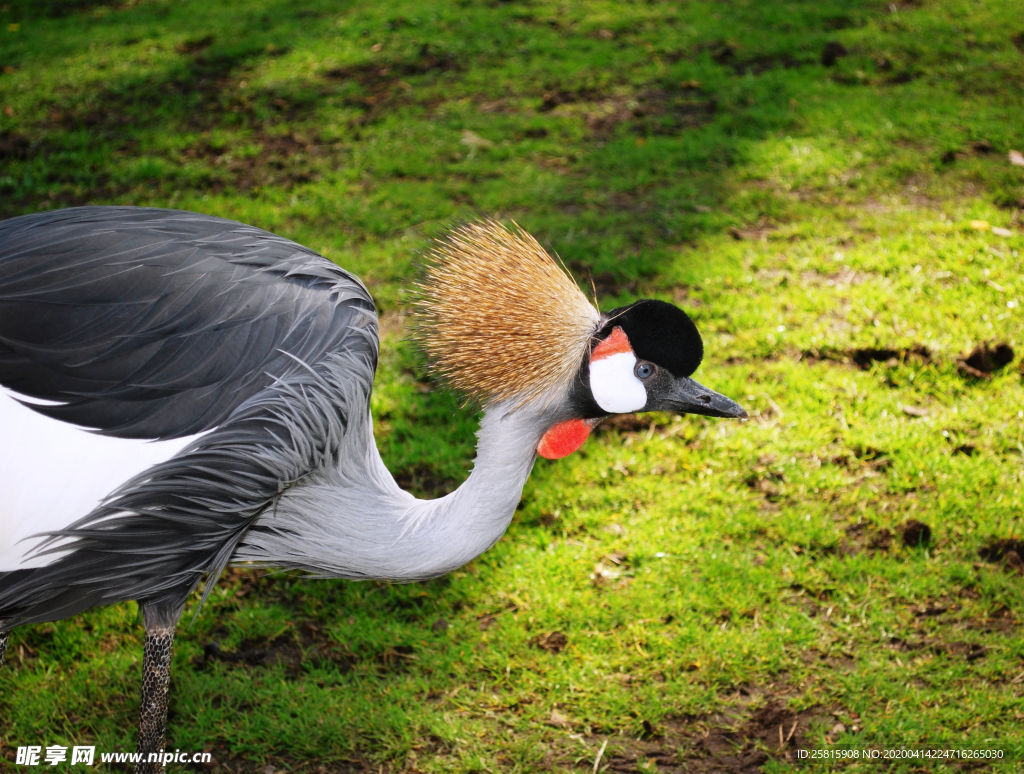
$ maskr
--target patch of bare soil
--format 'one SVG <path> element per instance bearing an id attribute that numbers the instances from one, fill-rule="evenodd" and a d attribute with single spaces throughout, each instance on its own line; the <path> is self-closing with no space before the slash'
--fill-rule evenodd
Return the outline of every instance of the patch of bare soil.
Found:
<path id="1" fill-rule="evenodd" d="M 453 479 L 439 477 L 436 471 L 428 465 L 417 465 L 401 469 L 395 475 L 396 482 L 403 490 L 431 498 L 437 498 L 449 494 L 459 486 L 459 482 Z"/>
<path id="2" fill-rule="evenodd" d="M 583 117 L 591 133 L 600 138 L 608 138 L 621 127 L 638 136 L 673 136 L 685 130 L 703 125 L 711 121 L 717 110 L 716 100 L 704 92 L 698 82 L 692 81 L 680 83 L 672 82 L 631 93 L 614 93 L 588 88 L 574 90 L 552 89 L 544 93 L 538 112 L 551 112 L 561 115 L 578 115 Z"/>
<path id="3" fill-rule="evenodd" d="M 756 464 L 744 481 L 750 489 L 763 495 L 767 501 L 775 503 L 783 499 L 785 494 L 785 476 L 782 470 L 777 466 L 775 457 L 769 454 L 760 456 Z"/>
<path id="4" fill-rule="evenodd" d="M 6 130 L 0 133 L 0 161 L 7 160 L 11 160 L 24 158 L 29 155 L 32 143 L 27 137 L 16 131 Z"/>
<path id="5" fill-rule="evenodd" d="M 499 609 L 478 615 L 477 620 L 480 631 L 486 631 L 498 623 L 498 618 L 503 615 L 518 612 L 518 607 L 511 603 Z"/>
<path id="6" fill-rule="evenodd" d="M 562 632 L 556 631 L 539 635 L 531 639 L 531 644 L 540 649 L 555 654 L 562 652 L 568 645 L 568 637 Z"/>
<path id="7" fill-rule="evenodd" d="M 831 41 L 826 43 L 822 50 L 821 59 L 822 66 L 831 67 L 835 66 L 839 59 L 849 54 L 848 48 L 836 41 Z"/>
<path id="8" fill-rule="evenodd" d="M 864 370 L 870 369 L 875 363 L 884 363 L 886 367 L 893 368 L 909 363 L 921 365 L 933 362 L 933 354 L 925 345 L 916 344 L 908 348 L 898 349 L 883 347 L 868 347 L 849 350 L 836 350 L 832 349 L 808 350 L 801 352 L 802 357 L 812 362 L 821 361 L 829 361 L 852 364 Z"/>
<path id="9" fill-rule="evenodd" d="M 910 606 L 909 610 L 913 617 L 908 628 L 908 633 L 901 637 L 893 637 L 888 644 L 890 648 L 903 651 L 918 651 L 957 658 L 972 662 L 985 657 L 987 653 L 986 646 L 966 638 L 981 634 L 1015 637 L 1018 625 L 1017 619 L 1009 608 L 1001 604 L 987 610 L 978 611 L 977 606 L 970 603 L 979 597 L 973 588 L 968 587 L 962 590 L 958 596 L 947 596 Z"/>
<path id="10" fill-rule="evenodd" d="M 217 640 L 211 640 L 204 644 L 203 654 L 194 660 L 194 667 L 202 671 L 215 661 L 241 665 L 248 668 L 283 665 L 289 677 L 296 678 L 308 669 L 334 665 L 343 673 L 351 670 L 357 661 L 354 656 L 341 648 L 310 622 L 305 622 L 290 633 L 270 640 L 260 639 L 246 640 L 233 650 L 222 649 Z M 409 656 L 412 652 L 403 653 L 402 648 L 407 646 L 385 649 L 380 658 L 386 666 L 396 659 Z M 397 655 L 389 654 L 393 650 Z"/>
<path id="11" fill-rule="evenodd" d="M 701 49 L 708 52 L 713 60 L 718 64 L 732 68 L 736 74 L 741 75 L 749 74 L 758 75 L 774 69 L 789 69 L 801 67 L 811 63 L 811 60 L 802 60 L 788 53 L 762 55 L 751 57 L 744 57 L 738 49 L 730 43 L 722 41 L 714 41 L 701 45 Z"/>
<path id="12" fill-rule="evenodd" d="M 883 362 L 889 367 L 894 367 L 911 359 L 924 363 L 930 362 L 932 358 L 931 352 L 924 345 L 916 345 L 908 349 L 896 350 L 881 348 L 864 348 L 853 350 L 849 353 L 852 361 L 859 367 L 863 369 L 870 368 L 873 362 Z"/>
<path id="13" fill-rule="evenodd" d="M 983 658 L 987 655 L 987 649 L 979 643 L 968 642 L 959 640 L 955 641 L 946 641 L 933 638 L 916 639 L 893 636 L 889 640 L 888 647 L 893 650 L 910 653 L 917 652 L 931 653 L 935 655 L 942 655 L 957 659 L 962 659 L 968 662 L 973 662 Z"/>
<path id="14" fill-rule="evenodd" d="M 774 761 L 796 762 L 796 751 L 814 746 L 811 737 L 812 728 L 829 715 L 822 707 L 816 707 L 798 712 L 788 708 L 785 695 L 770 692 L 757 697 L 755 709 L 749 693 L 744 697 L 739 716 L 718 715 L 687 719 L 669 719 L 657 724 L 643 721 L 640 737 L 631 739 L 612 737 L 600 765 L 602 772 L 636 772 L 641 765 L 672 774 L 752 774 L 764 771 Z M 577 768 L 592 769 L 594 757 L 577 763 Z M 595 748 L 595 756 L 602 740 L 595 737 L 587 742 Z"/>
<path id="15" fill-rule="evenodd" d="M 876 552 L 889 551 L 894 538 L 893 532 L 885 528 L 877 528 L 867 522 L 862 521 L 850 525 L 845 528 L 846 537 L 837 549 L 838 554 L 850 556 L 857 555 L 863 551 Z"/>
<path id="16" fill-rule="evenodd" d="M 832 79 L 836 84 L 851 86 L 879 86 L 900 85 L 908 83 L 921 77 L 923 73 L 905 62 L 894 62 L 884 55 L 878 54 L 873 57 L 875 64 L 874 72 L 840 70 L 833 73 Z"/>
<path id="17" fill-rule="evenodd" d="M 319 175 L 317 163 L 319 157 L 326 157 L 332 154 L 332 147 L 293 132 L 286 134 L 273 134 L 261 129 L 255 133 L 249 143 L 260 146 L 259 154 L 238 156 L 230 146 L 214 146 L 204 141 L 186 150 L 184 154 L 185 158 L 201 158 L 209 161 L 215 172 L 206 187 L 210 190 L 219 191 L 229 186 L 241 191 L 250 191 L 261 187 L 274 186 L 286 189 L 315 180 Z"/>
<path id="18" fill-rule="evenodd" d="M 848 267 L 843 267 L 833 273 L 827 273 L 816 271 L 806 271 L 801 274 L 801 281 L 803 285 L 811 287 L 820 286 L 825 286 L 833 288 L 845 288 L 855 286 L 867 281 L 872 275 L 860 272 Z"/>
<path id="19" fill-rule="evenodd" d="M 818 602 L 827 602 L 835 597 L 835 589 L 827 586 L 808 586 L 801 583 L 793 583 L 788 586 L 789 592 L 784 592 L 785 596 L 791 601 L 809 602 L 811 600 L 815 600 Z M 812 615 L 816 615 L 818 611 L 817 606 L 812 602 L 807 606 L 811 608 Z"/>
<path id="20" fill-rule="evenodd" d="M 924 604 L 913 606 L 911 610 L 915 618 L 936 618 L 961 609 L 961 605 L 944 599 Z"/>
<path id="21" fill-rule="evenodd" d="M 538 108 L 539 112 L 550 112 L 563 105 L 585 102 L 594 102 L 606 99 L 608 95 L 600 90 L 586 87 L 572 90 L 559 88 L 552 88 L 543 92 L 541 104 Z"/>
<path id="22" fill-rule="evenodd" d="M 216 40 L 212 34 L 208 34 L 200 37 L 188 39 L 180 42 L 175 46 L 175 51 L 180 54 L 195 54 L 209 47 Z"/>
<path id="23" fill-rule="evenodd" d="M 993 538 L 978 551 L 979 556 L 987 562 L 1000 564 L 1005 571 L 1018 574 L 1024 576 L 1024 540 L 1012 538 Z"/>
<path id="24" fill-rule="evenodd" d="M 433 48 L 425 42 L 414 56 L 403 59 L 396 59 L 328 69 L 321 74 L 327 81 L 356 84 L 361 88 L 345 100 L 350 107 L 364 108 L 365 112 L 359 123 L 365 125 L 381 118 L 386 111 L 385 106 L 392 104 L 394 100 L 407 97 L 412 88 L 404 79 L 410 77 L 461 70 L 462 66 L 455 57 L 448 53 Z"/>
<path id="25" fill-rule="evenodd" d="M 737 727 L 713 729 L 701 740 L 697 751 L 707 753 L 692 762 L 689 771 L 701 771 L 700 762 L 709 763 L 709 757 L 714 764 L 703 768 L 707 771 L 762 771 L 761 765 L 772 759 L 781 759 L 791 762 L 795 760 L 795 751 L 811 746 L 807 735 L 811 721 L 817 715 L 813 711 L 801 713 L 793 712 L 779 699 L 771 699 L 752 714 L 746 722 Z"/>
<path id="26" fill-rule="evenodd" d="M 694 128 L 710 122 L 716 113 L 717 105 L 715 99 L 703 94 L 696 85 L 670 88 L 652 89 L 642 92 L 634 99 L 610 100 L 588 115 L 588 126 L 597 136 L 608 136 L 621 124 L 626 124 L 630 132 L 639 135 L 675 135 L 688 128 Z"/>
<path id="27" fill-rule="evenodd" d="M 739 241 L 766 241 L 769 234 L 777 229 L 776 225 L 766 218 L 762 217 L 754 224 L 743 227 L 733 227 L 729 229 L 730 236 Z"/>
<path id="28" fill-rule="evenodd" d="M 965 377 L 985 380 L 990 379 L 993 373 L 1009 365 L 1014 360 L 1014 351 L 1011 345 L 1005 342 L 995 344 L 985 343 L 979 345 L 957 362 L 958 371 Z"/>
<path id="29" fill-rule="evenodd" d="M 975 631 L 985 634 L 997 634 L 1009 636 L 1016 636 L 1019 623 L 1012 610 L 1004 605 L 1000 604 L 979 616 L 963 619 L 958 624 L 961 629 Z"/>
<path id="30" fill-rule="evenodd" d="M 989 140 L 980 140 L 971 143 L 968 149 L 953 149 L 945 151 L 940 159 L 943 164 L 950 164 L 958 160 L 967 158 L 971 155 L 982 156 L 988 155 L 996 151 L 995 147 Z"/>
<path id="31" fill-rule="evenodd" d="M 272 581 L 268 580 L 269 571 L 262 569 L 253 569 L 246 567 L 229 567 L 223 571 L 220 581 L 221 585 L 233 585 L 234 589 L 231 600 L 236 602 L 254 593 L 265 595 L 271 591 L 270 586 Z"/>
<path id="32" fill-rule="evenodd" d="M 914 548 L 927 546 L 931 543 L 932 533 L 930 526 L 918 520 L 911 520 L 906 522 L 901 529 L 903 544 L 908 547 Z"/>
<path id="33" fill-rule="evenodd" d="M 887 451 L 865 445 L 857 444 L 849 449 L 844 449 L 826 459 L 830 464 L 840 467 L 851 469 L 867 467 L 874 471 L 885 471 L 893 465 Z"/>
<path id="34" fill-rule="evenodd" d="M 593 293 L 600 298 L 605 298 L 611 296 L 636 296 L 639 284 L 636 279 L 625 279 L 611 272 L 592 273 L 589 267 L 584 264 L 571 260 L 569 267 L 574 276 L 581 280 L 585 289 L 588 285 Z M 615 202 L 610 202 L 610 206 L 615 206 Z"/>

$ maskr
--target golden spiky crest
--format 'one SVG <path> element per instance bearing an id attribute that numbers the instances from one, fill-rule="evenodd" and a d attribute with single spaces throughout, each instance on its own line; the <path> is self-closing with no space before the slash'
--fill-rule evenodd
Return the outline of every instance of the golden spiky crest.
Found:
<path id="1" fill-rule="evenodd" d="M 435 374 L 472 401 L 482 404 L 513 399 L 520 405 L 547 396 L 552 397 L 567 389 L 582 364 L 601 317 L 569 275 L 532 236 L 513 223 L 513 230 L 491 219 L 456 227 L 428 251 L 425 278 L 419 285 L 417 338 L 427 353 Z"/>

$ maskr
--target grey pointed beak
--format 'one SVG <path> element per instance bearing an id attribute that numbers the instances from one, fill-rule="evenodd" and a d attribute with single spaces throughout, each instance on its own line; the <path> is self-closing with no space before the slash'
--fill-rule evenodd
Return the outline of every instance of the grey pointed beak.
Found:
<path id="1" fill-rule="evenodd" d="M 674 379 L 674 384 L 669 394 L 661 396 L 659 409 L 681 414 L 694 414 L 714 417 L 746 419 L 749 415 L 739 404 L 729 398 L 706 387 L 690 378 Z"/>

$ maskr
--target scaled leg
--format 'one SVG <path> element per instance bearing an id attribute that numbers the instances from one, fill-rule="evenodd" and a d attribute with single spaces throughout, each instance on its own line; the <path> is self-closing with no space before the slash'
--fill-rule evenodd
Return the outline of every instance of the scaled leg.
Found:
<path id="1" fill-rule="evenodd" d="M 168 695 L 174 627 L 147 627 L 144 651 L 142 694 L 137 752 L 142 754 L 142 760 L 135 766 L 135 774 L 153 774 L 164 771 L 161 764 L 148 762 L 149 754 L 163 751 L 168 704 Z"/>

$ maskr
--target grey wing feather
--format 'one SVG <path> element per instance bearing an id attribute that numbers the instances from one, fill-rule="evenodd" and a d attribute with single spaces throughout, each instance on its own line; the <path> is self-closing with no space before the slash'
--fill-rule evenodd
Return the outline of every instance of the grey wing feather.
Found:
<path id="1" fill-rule="evenodd" d="M 57 558 L 46 566 L 0 573 L 0 628 L 66 617 L 94 606 L 133 598 L 175 612 L 205 575 L 211 584 L 257 517 L 273 504 L 281 492 L 312 471 L 335 464 L 343 436 L 354 433 L 370 444 L 369 404 L 378 352 L 376 314 L 368 293 L 357 279 L 312 251 L 261 230 L 217 218 L 168 210 L 90 207 L 24 217 L 0 223 L 0 383 L 30 397 L 68 402 L 59 406 L 30 406 L 37 411 L 121 437 L 171 438 L 213 429 L 174 457 L 127 482 L 84 518 L 53 535 L 48 548 Z"/>
<path id="2" fill-rule="evenodd" d="M 302 368 L 252 397 L 218 429 L 194 442 L 176 457 L 155 466 L 114 492 L 102 505 L 70 528 L 52 533 L 50 552 L 69 552 L 44 567 L 0 573 L 0 631 L 20 625 L 60 619 L 95 606 L 133 599 L 173 612 L 172 620 L 205 574 L 208 591 L 255 520 L 273 505 L 279 494 L 319 467 L 336 464 L 343 437 L 355 433 L 362 444 L 372 443 L 368 406 L 373 377 L 372 362 L 365 356 L 346 352 L 328 355 L 315 366 Z"/>
<path id="3" fill-rule="evenodd" d="M 220 218 L 181 211 L 125 207 L 81 207 L 0 221 L 0 384 L 26 396 L 62 404 L 31 408 L 52 417 L 117 437 L 161 439 L 191 435 L 217 426 L 246 400 L 278 378 L 295 371 L 296 359 L 313 364 L 327 352 L 368 345 L 364 337 L 352 337 L 353 328 L 364 329 L 366 313 L 375 314 L 372 298 L 358 279 L 313 251 L 269 232 Z M 370 342 L 376 363 L 376 341 Z"/>

